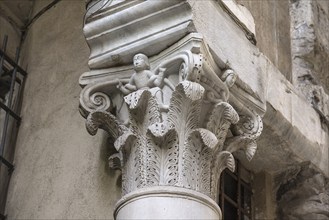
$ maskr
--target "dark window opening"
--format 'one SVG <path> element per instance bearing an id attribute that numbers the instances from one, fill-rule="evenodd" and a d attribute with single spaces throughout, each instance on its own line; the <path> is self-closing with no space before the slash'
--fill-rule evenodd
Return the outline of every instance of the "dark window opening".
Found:
<path id="1" fill-rule="evenodd" d="M 219 200 L 219 206 L 221 207 L 222 215 L 223 220 L 252 220 L 251 200 L 252 202 L 252 191 L 249 183 L 243 180 L 241 176 L 241 172 L 242 166 L 236 161 L 237 166 L 236 171 L 233 173 L 227 169 L 223 171 L 220 179 Z"/>

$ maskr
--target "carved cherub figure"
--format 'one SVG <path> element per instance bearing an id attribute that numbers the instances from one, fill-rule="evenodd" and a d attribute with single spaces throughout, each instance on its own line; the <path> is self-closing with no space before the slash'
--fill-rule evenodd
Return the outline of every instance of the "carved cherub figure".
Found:
<path id="1" fill-rule="evenodd" d="M 135 72 L 131 77 L 129 81 L 126 85 L 123 85 L 121 81 L 119 81 L 119 83 L 117 87 L 124 95 L 127 95 L 131 93 L 140 89 L 149 89 L 157 87 L 160 89 L 163 85 L 165 80 L 164 73 L 166 69 L 164 68 L 159 68 L 159 70 L 158 74 L 154 74 L 150 69 L 150 66 L 149 61 L 147 56 L 141 53 L 134 55 L 133 62 Z M 163 110 L 167 110 L 169 107 L 163 104 L 163 99 L 162 95 L 158 96 L 159 92 L 155 92 L 157 98 L 159 102 L 159 107 Z"/>
<path id="2" fill-rule="evenodd" d="M 135 73 L 132 75 L 129 81 L 126 85 L 122 85 L 121 81 L 119 81 L 119 85 L 117 86 L 123 94 L 127 95 L 130 93 L 139 89 L 147 89 L 155 87 L 159 87 L 164 79 L 164 74 L 162 73 L 166 70 L 164 68 L 160 68 L 160 71 L 158 75 L 153 74 L 150 70 L 150 65 L 147 56 L 143 54 L 139 53 L 134 56 L 133 61 Z"/>

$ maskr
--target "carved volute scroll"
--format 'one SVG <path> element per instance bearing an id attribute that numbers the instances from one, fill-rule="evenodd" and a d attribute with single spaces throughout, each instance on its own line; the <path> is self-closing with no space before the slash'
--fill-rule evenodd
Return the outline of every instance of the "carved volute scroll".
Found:
<path id="1" fill-rule="evenodd" d="M 122 183 L 123 195 L 131 194 L 138 190 L 152 187 L 169 186 L 192 190 L 203 194 L 215 200 L 217 192 L 220 174 L 226 167 L 234 172 L 235 166 L 233 153 L 238 150 L 244 150 L 248 159 L 252 158 L 256 150 L 256 140 L 262 131 L 262 122 L 260 116 L 230 95 L 229 89 L 234 83 L 237 76 L 234 71 L 229 69 L 222 71 L 215 65 L 207 49 L 202 42 L 202 38 L 198 35 L 191 35 L 183 40 L 177 45 L 150 59 L 142 54 L 137 54 L 132 62 L 135 66 L 124 68 L 128 74 L 114 78 L 109 75 L 119 69 L 108 69 L 108 74 L 103 81 L 97 80 L 86 85 L 81 93 L 80 102 L 80 107 L 82 115 L 87 118 L 86 125 L 88 132 L 92 135 L 96 134 L 98 128 L 105 130 L 115 140 L 114 145 L 117 152 L 108 159 L 113 168 L 122 170 Z M 81 77 L 81 81 L 85 76 L 93 74 L 87 73 Z"/>

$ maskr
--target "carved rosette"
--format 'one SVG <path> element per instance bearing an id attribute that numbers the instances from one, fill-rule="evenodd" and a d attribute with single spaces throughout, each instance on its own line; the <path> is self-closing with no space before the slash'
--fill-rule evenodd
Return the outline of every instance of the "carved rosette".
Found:
<path id="1" fill-rule="evenodd" d="M 223 71 L 217 67 L 210 54 L 199 35 L 190 35 L 174 46 L 168 49 L 161 54 L 150 59 L 152 73 L 157 76 L 161 73 L 165 79 L 163 85 L 146 88 L 138 88 L 127 95 L 123 95 L 119 89 L 121 83 L 125 84 L 131 81 L 133 70 L 130 66 L 108 69 L 103 72 L 92 71 L 80 77 L 80 82 L 93 77 L 97 80 L 85 84 L 80 97 L 80 111 L 86 119 L 86 126 L 89 133 L 94 136 L 98 129 L 104 129 L 113 139 L 116 152 L 109 159 L 110 167 L 122 170 L 122 188 L 124 197 L 130 198 L 132 194 L 140 194 L 142 190 L 153 188 L 157 190 L 162 187 L 171 187 L 171 189 L 182 189 L 182 192 L 194 192 L 215 200 L 217 195 L 218 185 L 221 172 L 226 168 L 234 171 L 235 167 L 234 152 L 240 150 L 244 151 L 248 160 L 251 160 L 257 149 L 256 140 L 262 132 L 262 120 L 257 113 L 229 92 L 237 77 L 233 70 L 229 69 Z M 164 111 L 162 105 L 170 107 Z M 159 102 L 159 93 L 162 97 Z"/>

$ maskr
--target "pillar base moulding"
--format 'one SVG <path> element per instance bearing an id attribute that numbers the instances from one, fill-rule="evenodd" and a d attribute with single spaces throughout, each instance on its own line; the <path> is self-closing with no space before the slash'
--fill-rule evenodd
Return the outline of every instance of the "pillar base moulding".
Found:
<path id="1" fill-rule="evenodd" d="M 125 196 L 117 203 L 114 215 L 115 219 L 188 219 L 204 219 L 206 215 L 208 219 L 218 220 L 221 215 L 221 211 L 216 203 L 208 197 L 200 193 L 187 189 L 178 188 L 176 187 L 161 186 L 159 187 L 151 187 L 139 190 L 131 194 Z"/>

